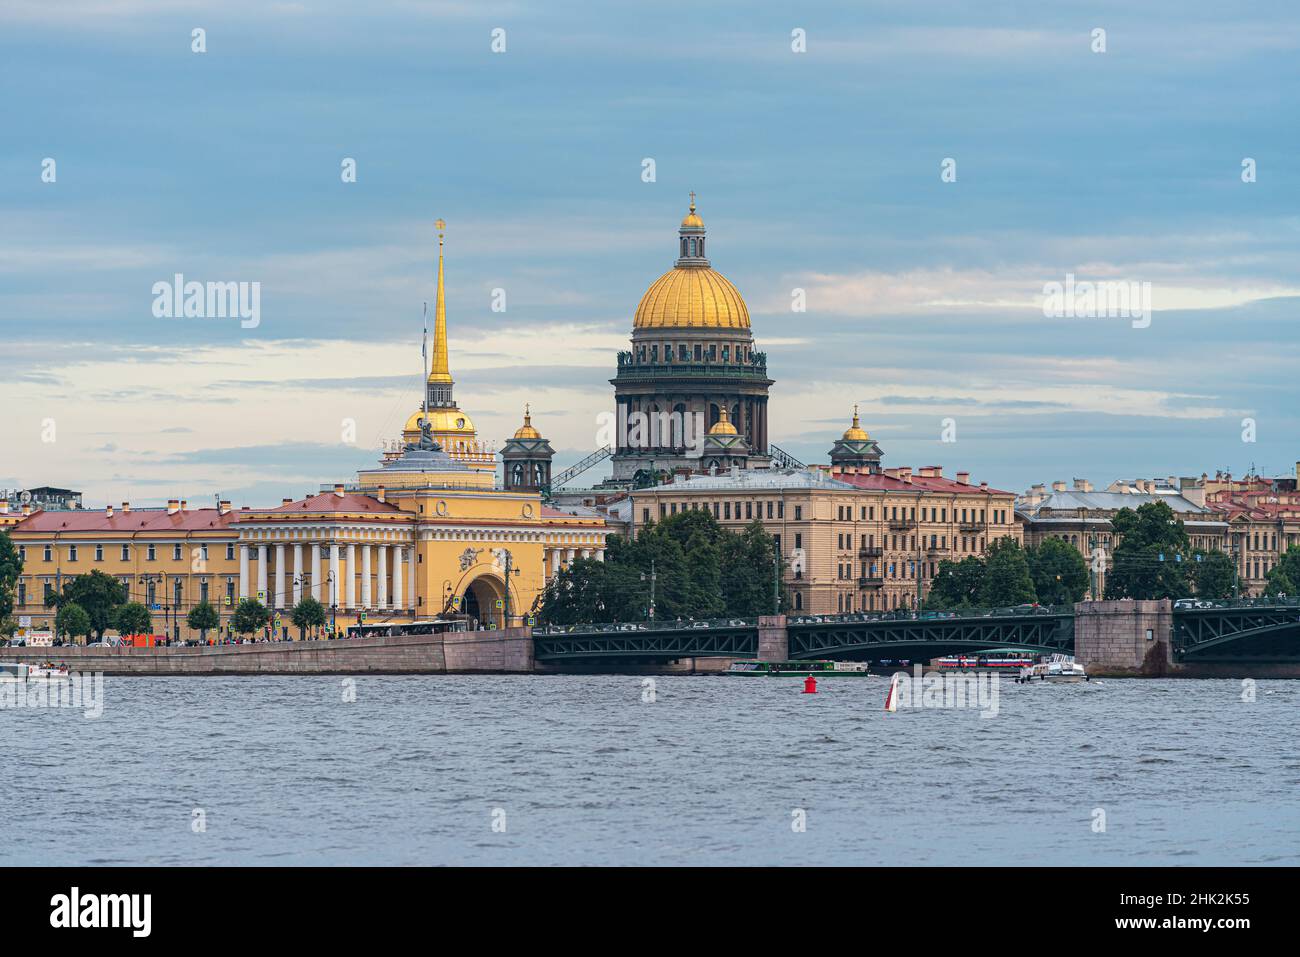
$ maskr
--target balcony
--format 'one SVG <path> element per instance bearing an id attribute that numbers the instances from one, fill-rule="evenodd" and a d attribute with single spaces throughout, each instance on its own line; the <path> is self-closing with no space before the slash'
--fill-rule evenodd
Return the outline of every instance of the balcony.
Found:
<path id="1" fill-rule="evenodd" d="M 858 578 L 858 584 L 859 588 L 869 589 L 876 589 L 883 586 L 883 577 L 879 576 L 867 576 Z"/>
<path id="2" fill-rule="evenodd" d="M 961 532 L 968 533 L 976 533 L 985 531 L 986 527 L 984 523 L 972 521 L 963 521 L 958 523 L 958 527 Z"/>
<path id="3" fill-rule="evenodd" d="M 756 381 L 767 381 L 765 358 L 747 362 L 721 361 L 679 361 L 638 363 L 620 353 L 616 379 L 620 381 L 633 381 L 668 377 L 689 378 L 725 378 L 730 377 Z"/>
<path id="4" fill-rule="evenodd" d="M 888 525 L 891 530 L 898 531 L 905 531 L 913 529 L 916 524 L 913 520 L 900 519 L 890 520 Z"/>
<path id="5" fill-rule="evenodd" d="M 880 546 L 864 546 L 859 548 L 858 552 L 859 558 L 878 558 L 883 556 L 883 548 Z"/>

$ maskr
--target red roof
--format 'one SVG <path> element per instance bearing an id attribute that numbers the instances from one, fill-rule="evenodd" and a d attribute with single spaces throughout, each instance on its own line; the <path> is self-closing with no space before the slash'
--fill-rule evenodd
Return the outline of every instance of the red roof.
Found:
<path id="1" fill-rule="evenodd" d="M 832 472 L 832 477 L 836 479 L 863 489 L 891 491 L 922 491 L 969 494 L 1013 495 L 1013 493 L 993 488 L 961 483 L 944 477 L 924 476 L 913 473 L 910 482 L 881 473 L 850 473 Z"/>
<path id="2" fill-rule="evenodd" d="M 67 532 L 114 532 L 125 533 L 145 531 L 152 532 L 210 530 L 221 530 L 237 519 L 239 513 L 232 511 L 222 515 L 215 507 L 177 511 L 170 514 L 164 509 L 137 509 L 127 512 L 115 508 L 111 517 L 103 510 L 37 511 L 13 527 L 11 531 L 56 533 Z"/>
<path id="3" fill-rule="evenodd" d="M 297 512 L 311 512 L 382 513 L 389 514 L 403 512 L 395 505 L 388 502 L 381 502 L 371 496 L 355 493 L 344 493 L 341 497 L 333 492 L 325 492 L 304 499 L 257 511 L 282 513 Z"/>

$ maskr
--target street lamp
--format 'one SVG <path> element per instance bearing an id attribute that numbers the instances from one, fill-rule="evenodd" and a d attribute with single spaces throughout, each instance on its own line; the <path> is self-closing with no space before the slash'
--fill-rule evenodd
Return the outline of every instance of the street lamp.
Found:
<path id="1" fill-rule="evenodd" d="M 335 575 L 332 569 L 327 574 L 325 582 L 327 588 L 327 592 L 330 596 L 331 600 L 331 637 L 337 637 L 337 623 L 336 619 L 337 611 L 337 596 L 334 588 L 332 587 L 335 581 Z"/>

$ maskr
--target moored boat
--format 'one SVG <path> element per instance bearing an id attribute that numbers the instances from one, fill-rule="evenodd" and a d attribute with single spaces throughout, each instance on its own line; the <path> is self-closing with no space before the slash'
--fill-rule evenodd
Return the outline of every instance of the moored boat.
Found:
<path id="1" fill-rule="evenodd" d="M 22 663 L 0 663 L 0 682 L 25 684 L 56 682 L 70 680 L 70 671 L 66 665 L 55 665 L 48 663 L 37 665 Z"/>
<path id="2" fill-rule="evenodd" d="M 729 675 L 778 677 L 870 677 L 868 662 L 832 661 L 780 661 L 774 662 L 751 660 L 733 662 L 727 671 L 721 673 Z"/>
<path id="3" fill-rule="evenodd" d="M 1090 680 L 1083 665 L 1075 661 L 1073 656 L 1059 653 L 1044 657 L 1030 666 L 1023 669 L 1016 679 L 1017 683 L 1029 683 L 1035 681 L 1046 681 L 1052 683 L 1074 683 Z"/>

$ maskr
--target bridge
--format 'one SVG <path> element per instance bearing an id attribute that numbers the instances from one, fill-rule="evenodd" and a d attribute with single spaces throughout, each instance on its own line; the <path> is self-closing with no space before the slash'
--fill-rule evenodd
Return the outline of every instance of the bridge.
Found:
<path id="1" fill-rule="evenodd" d="M 1219 602 L 1199 602 L 1191 607 L 1174 605 L 1172 649 L 1175 661 L 1215 663 L 1219 662 L 1300 662 L 1300 597 L 1247 599 Z"/>
<path id="2" fill-rule="evenodd" d="M 786 620 L 782 634 L 785 641 L 785 659 L 892 660 L 924 660 L 945 654 L 992 648 L 1010 648 L 1039 653 L 1072 651 L 1074 614 L 1070 606 L 1029 608 L 969 609 L 960 612 L 872 613 L 797 617 Z M 535 660 L 548 662 L 616 660 L 643 663 L 695 657 L 760 657 L 760 619 L 747 619 L 592 624 L 536 628 L 533 632 Z"/>
<path id="3" fill-rule="evenodd" d="M 656 664 L 680 659 L 712 657 L 894 661 L 924 661 L 944 655 L 994 648 L 1016 649 L 1028 653 L 1077 653 L 1084 664 L 1110 674 L 1195 673 L 1198 665 L 1216 668 L 1248 664 L 1300 665 L 1300 598 L 1217 601 L 1105 601 L 1068 605 L 916 612 L 865 613 L 781 618 L 591 624 L 533 629 L 534 660 L 556 664 L 568 662 Z"/>

